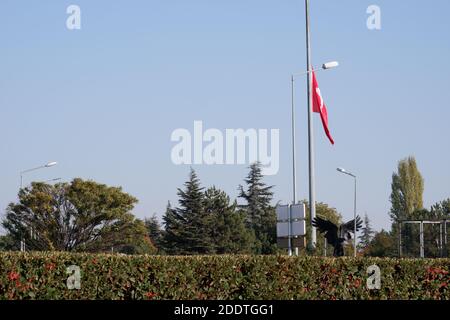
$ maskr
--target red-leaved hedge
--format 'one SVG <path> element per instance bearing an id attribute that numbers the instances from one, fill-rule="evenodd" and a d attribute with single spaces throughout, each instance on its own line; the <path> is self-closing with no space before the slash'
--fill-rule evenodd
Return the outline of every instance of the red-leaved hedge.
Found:
<path id="1" fill-rule="evenodd" d="M 417 259 L 337 258 L 270 256 L 135 256 L 96 254 L 53 253 L 34 253 L 0 252 L 0 299 L 215 299 L 385 299 L 449 299 L 449 279 L 450 259 Z M 368 289 L 367 284 L 369 276 L 367 270 L 370 265 L 377 265 L 381 273 L 381 289 Z M 69 288 L 75 276 L 67 273 L 69 266 L 78 266 L 80 271 L 80 289 Z"/>

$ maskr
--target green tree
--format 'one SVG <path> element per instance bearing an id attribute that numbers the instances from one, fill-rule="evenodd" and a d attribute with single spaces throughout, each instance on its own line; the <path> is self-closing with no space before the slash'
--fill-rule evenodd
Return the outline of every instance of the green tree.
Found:
<path id="1" fill-rule="evenodd" d="M 213 252 L 213 245 L 210 232 L 212 223 L 211 218 L 204 209 L 204 193 L 199 180 L 194 170 L 191 169 L 189 179 L 185 184 L 184 189 L 178 189 L 179 203 L 179 208 L 167 210 L 164 219 L 166 229 L 164 242 L 169 252 L 177 254 L 208 254 Z"/>
<path id="2" fill-rule="evenodd" d="M 218 254 L 222 254 L 251 253 L 254 240 L 254 235 L 251 230 L 247 229 L 245 222 L 245 212 L 238 210 L 236 201 L 230 203 L 230 197 L 223 191 L 212 187 L 205 191 L 205 212 L 210 215 L 212 223 L 211 226 L 211 236 L 214 247 L 214 252 Z"/>
<path id="3" fill-rule="evenodd" d="M 359 238 L 359 245 L 360 249 L 364 250 L 367 246 L 368 247 L 373 237 L 374 233 L 374 232 L 370 224 L 370 220 L 367 214 L 367 212 L 364 217 L 363 224 L 364 222 L 360 237 Z"/>
<path id="4" fill-rule="evenodd" d="M 436 224 L 424 223 L 423 227 L 424 235 L 424 255 L 428 258 L 436 258 L 446 254 L 447 249 L 444 246 L 441 252 L 441 236 L 443 240 L 443 229 L 441 235 L 441 225 L 437 223 Z M 407 257 L 418 257 L 420 254 L 420 224 L 403 224 L 401 229 L 402 237 L 402 256 Z M 421 220 L 438 222 L 449 218 L 449 206 L 450 202 L 447 200 L 431 205 L 431 210 L 425 209 L 419 209 L 410 214 L 408 219 L 419 221 Z M 395 231 L 396 240 L 398 241 L 398 226 L 393 225 L 393 235 Z"/>
<path id="5" fill-rule="evenodd" d="M 424 181 L 418 168 L 415 158 L 411 156 L 398 162 L 397 172 L 393 173 L 392 177 L 390 201 L 391 203 L 390 216 L 392 223 L 391 235 L 394 242 L 398 242 L 399 236 L 399 222 L 405 220 L 412 220 L 425 214 L 423 211 L 423 201 Z M 416 225 L 407 224 L 402 226 L 402 246 L 404 255 L 418 256 L 419 251 L 419 231 Z M 399 253 L 397 245 L 397 254 Z"/>
<path id="6" fill-rule="evenodd" d="M 365 255 L 375 257 L 395 257 L 397 254 L 397 243 L 392 235 L 388 232 L 384 230 L 379 231 L 381 232 L 376 233 L 369 245 L 365 251 Z"/>
<path id="7" fill-rule="evenodd" d="M 14 241 L 10 235 L 4 235 L 0 236 L 0 251 L 13 251 L 18 250 L 20 246 L 19 245 L 14 243 Z"/>
<path id="8" fill-rule="evenodd" d="M 246 214 L 247 226 L 254 231 L 256 239 L 254 249 L 256 254 L 272 254 L 277 251 L 276 238 L 276 216 L 275 209 L 271 204 L 273 196 L 272 190 L 273 186 L 267 186 L 263 181 L 263 177 L 260 163 L 257 162 L 249 166 L 250 171 L 246 179 L 244 180 L 246 184 L 246 189 L 241 185 L 238 187 L 240 192 L 239 197 L 245 200 L 246 204 L 241 206 Z"/>
<path id="9" fill-rule="evenodd" d="M 158 251 L 149 235 L 146 234 L 147 230 L 144 222 L 140 220 L 136 220 L 136 223 L 134 227 L 135 231 L 134 231 L 137 236 L 130 239 L 127 243 L 114 248 L 114 252 L 117 252 L 127 254 L 156 254 Z"/>
<path id="10" fill-rule="evenodd" d="M 137 200 L 129 194 L 123 192 L 121 188 L 111 187 L 91 181 L 85 181 L 81 179 L 75 179 L 70 183 L 63 183 L 51 185 L 43 183 L 32 183 L 31 187 L 19 190 L 19 203 L 10 203 L 6 210 L 6 215 L 2 222 L 3 226 L 15 243 L 19 243 L 21 239 L 25 240 L 27 250 L 64 251 L 85 251 L 89 252 L 110 251 L 114 247 L 120 247 L 126 245 L 134 245 L 140 241 L 144 241 L 145 233 L 145 227 L 142 221 L 135 219 L 131 212 Z"/>
<path id="11" fill-rule="evenodd" d="M 163 231 L 160 223 L 158 219 L 155 214 L 153 216 L 144 220 L 144 224 L 145 224 L 148 236 L 154 247 L 156 247 L 159 252 L 163 249 Z"/>
<path id="12" fill-rule="evenodd" d="M 437 203 L 431 207 L 431 213 L 435 220 L 450 220 L 450 198 L 448 199 L 447 199 Z M 450 242 L 447 242 L 447 244 L 443 243 L 443 252 L 442 252 L 444 257 L 449 257 L 450 249 Z"/>
<path id="13" fill-rule="evenodd" d="M 163 221 L 165 229 L 163 235 L 162 242 L 162 246 L 165 252 L 172 255 L 177 254 L 182 254 L 187 252 L 187 248 L 186 244 L 184 240 L 184 228 L 186 221 L 183 216 L 179 215 L 177 210 L 171 207 L 170 201 L 166 207 L 166 211 L 163 217 Z"/>
<path id="14" fill-rule="evenodd" d="M 424 243 L 425 257 L 434 258 L 443 256 L 447 256 L 448 248 L 448 244 L 446 248 L 444 241 L 444 225 L 442 225 L 442 235 L 440 229 L 442 224 L 424 224 Z M 414 219 L 421 220 L 441 221 L 445 220 L 449 220 L 450 216 L 450 199 L 446 199 L 431 206 L 431 210 L 422 209 L 415 212 Z M 416 238 L 417 248 L 419 245 L 418 231 L 417 233 L 417 240 Z M 440 246 L 441 240 L 443 245 L 442 252 Z"/>
<path id="15" fill-rule="evenodd" d="M 423 201 L 424 181 L 418 169 L 416 161 L 414 157 L 408 157 L 408 158 L 401 160 L 398 165 L 398 171 L 392 174 L 391 194 L 390 198 L 391 206 L 390 215 L 392 222 L 396 223 L 401 220 L 410 219 L 411 216 L 415 211 L 423 208 Z"/>
<path id="16" fill-rule="evenodd" d="M 450 198 L 445 200 L 444 200 L 435 204 L 431 207 L 431 213 L 434 218 L 439 220 L 450 219 Z"/>

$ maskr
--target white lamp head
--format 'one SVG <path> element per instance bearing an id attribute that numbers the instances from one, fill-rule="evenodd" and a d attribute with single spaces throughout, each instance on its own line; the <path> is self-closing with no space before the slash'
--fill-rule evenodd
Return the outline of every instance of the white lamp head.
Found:
<path id="1" fill-rule="evenodd" d="M 325 70 L 337 67 L 338 65 L 339 67 L 339 63 L 336 61 L 332 61 L 330 62 L 325 63 L 322 65 L 322 69 L 326 69 Z"/>
<path id="2" fill-rule="evenodd" d="M 58 164 L 57 162 L 50 162 L 45 165 L 45 167 L 48 167 L 46 168 L 51 167 L 52 167 Z"/>
<path id="3" fill-rule="evenodd" d="M 338 169 L 337 167 L 337 171 L 344 173 L 346 173 L 346 170 L 343 168 L 339 167 Z"/>

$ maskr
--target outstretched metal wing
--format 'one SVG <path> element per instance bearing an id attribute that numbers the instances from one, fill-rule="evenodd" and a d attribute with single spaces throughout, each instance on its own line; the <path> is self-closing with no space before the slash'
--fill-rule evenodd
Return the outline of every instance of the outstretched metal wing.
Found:
<path id="1" fill-rule="evenodd" d="M 341 227 L 344 233 L 346 232 L 350 232 L 352 233 L 354 232 L 355 224 L 355 219 L 352 220 L 342 225 L 342 227 Z M 360 217 L 358 215 L 356 218 L 356 231 L 358 231 L 362 226 L 362 221 Z"/>
<path id="2" fill-rule="evenodd" d="M 333 223 L 327 220 L 323 219 L 319 217 L 313 218 L 312 225 L 315 227 L 322 233 L 323 233 L 328 243 L 332 245 L 336 245 L 338 241 L 338 227 Z"/>

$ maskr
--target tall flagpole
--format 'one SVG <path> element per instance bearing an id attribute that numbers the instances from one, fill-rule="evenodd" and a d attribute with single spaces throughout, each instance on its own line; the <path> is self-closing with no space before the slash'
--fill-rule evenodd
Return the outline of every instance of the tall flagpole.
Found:
<path id="1" fill-rule="evenodd" d="M 306 29 L 307 71 L 308 69 L 307 78 L 307 82 L 308 90 L 307 88 L 308 106 L 308 143 L 309 165 L 309 195 L 310 215 L 311 237 L 308 247 L 312 250 L 315 249 L 316 243 L 316 228 L 311 224 L 316 215 L 315 188 L 314 163 L 314 147 L 313 130 L 312 107 L 312 69 L 311 58 L 310 35 L 309 3 L 309 0 L 305 0 L 306 24 Z"/>
<path id="2" fill-rule="evenodd" d="M 292 163 L 293 169 L 292 167 L 293 179 L 293 204 L 297 204 L 297 189 L 296 168 L 296 139 L 295 134 L 296 136 L 295 127 L 295 114 L 294 93 L 294 75 L 292 75 L 291 78 L 291 100 L 292 106 L 291 104 L 292 110 L 291 109 L 292 115 Z"/>
<path id="3" fill-rule="evenodd" d="M 294 74 L 291 77 L 291 92 L 292 114 L 292 156 L 293 190 L 293 205 L 296 205 L 297 201 L 297 190 L 296 167 L 296 150 L 295 127 L 295 114 L 294 91 Z M 289 218 L 289 226 L 290 230 L 289 232 L 288 255 L 291 256 L 292 254 L 292 248 L 291 225 L 291 221 L 292 207 L 290 207 Z M 298 247 L 295 250 L 296 255 L 298 255 Z"/>

